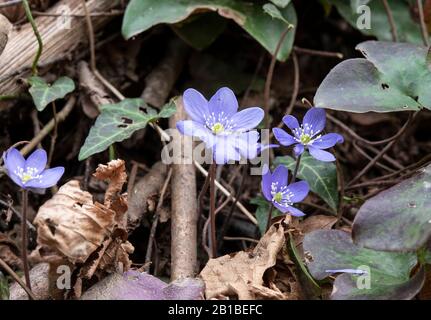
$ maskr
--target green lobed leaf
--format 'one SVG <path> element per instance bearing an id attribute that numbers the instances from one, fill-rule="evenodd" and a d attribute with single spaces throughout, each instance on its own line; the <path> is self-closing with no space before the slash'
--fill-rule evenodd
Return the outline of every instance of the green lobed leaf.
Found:
<path id="1" fill-rule="evenodd" d="M 51 85 L 45 82 L 45 80 L 37 76 L 29 77 L 29 82 L 31 86 L 29 92 L 32 97 L 36 107 L 38 111 L 44 110 L 47 105 L 52 102 L 56 100 L 64 98 L 67 94 L 75 90 L 75 85 L 72 79 L 65 77 L 60 77 Z"/>
<path id="2" fill-rule="evenodd" d="M 308 182 L 311 190 L 318 195 L 337 213 L 339 199 L 338 190 L 338 185 L 336 165 L 331 162 L 325 162 L 319 161 L 310 156 L 308 152 L 304 152 L 301 158 L 300 166 L 299 167 L 297 177 Z M 296 164 L 296 160 L 288 155 L 284 157 L 276 157 L 275 162 L 277 164 L 282 164 L 292 171 L 294 171 Z"/>
<path id="3" fill-rule="evenodd" d="M 254 205 L 258 205 L 255 213 L 256 218 L 258 222 L 259 232 L 260 230 L 261 236 L 265 234 L 266 230 L 268 215 L 270 207 L 270 203 L 265 199 L 261 196 L 257 196 L 257 197 L 250 199 L 250 203 Z M 280 211 L 275 208 L 274 207 L 272 214 L 272 218 L 282 215 Z"/>
<path id="4" fill-rule="evenodd" d="M 212 12 L 211 13 L 197 14 L 190 17 L 184 21 L 176 24 L 172 26 L 173 30 L 188 44 L 198 50 L 204 49 L 211 45 L 225 29 L 227 25 L 227 20 Z"/>
<path id="5" fill-rule="evenodd" d="M 374 36 L 379 40 L 386 41 L 392 41 L 392 35 L 386 11 L 382 0 L 373 0 L 369 1 L 361 0 L 351 0 L 350 4 L 345 0 L 326 0 L 335 6 L 340 14 L 347 20 L 350 25 L 367 35 Z M 388 1 L 390 6 L 397 32 L 398 37 L 400 42 L 406 42 L 418 44 L 422 44 L 423 43 L 419 21 L 419 19 L 415 19 L 408 1 L 402 0 L 397 0 L 395 1 Z M 371 23 L 370 28 L 365 28 L 359 29 L 357 24 L 358 18 L 361 20 L 361 16 L 364 12 L 357 8 L 365 3 L 370 9 L 371 18 L 370 21 Z"/>
<path id="6" fill-rule="evenodd" d="M 270 52 L 274 53 L 282 33 L 286 28 L 286 23 L 278 19 L 274 19 L 264 12 L 261 4 L 249 1 L 229 0 L 187 0 L 179 1 L 157 0 L 131 0 L 128 5 L 125 14 L 122 27 L 122 32 L 125 38 L 128 39 L 150 28 L 155 25 L 163 23 L 173 24 L 184 20 L 197 11 L 215 11 L 220 15 L 226 18 L 232 19 L 254 38 L 266 49 Z M 291 29 L 282 45 L 277 58 L 283 62 L 287 59 L 292 49 L 295 31 Z M 296 26 L 297 18 L 292 2 L 284 8 L 280 8 L 283 17 L 292 24 Z"/>
<path id="7" fill-rule="evenodd" d="M 94 154 L 104 151 L 113 143 L 122 141 L 130 137 L 136 131 L 145 128 L 148 123 L 160 118 L 168 118 L 176 112 L 176 107 L 172 101 L 163 107 L 159 113 L 155 110 L 147 106 L 142 99 L 125 99 L 118 103 L 101 106 L 101 113 L 97 118 L 95 123 L 91 129 L 87 138 L 79 153 L 79 160 L 83 160 Z"/>
<path id="8" fill-rule="evenodd" d="M 326 278 L 331 274 L 325 270 L 354 269 L 366 270 L 369 274 L 363 275 L 354 275 L 346 273 L 336 277 L 331 299 L 350 299 L 354 300 L 365 299 L 411 299 L 419 292 L 424 282 L 425 274 L 422 269 L 412 279 L 409 275 L 418 262 L 415 253 L 400 253 L 376 251 L 357 246 L 353 243 L 349 234 L 339 230 L 317 230 L 306 235 L 303 244 L 305 252 L 311 261 L 308 265 L 309 270 L 313 277 L 319 280 Z M 364 279 L 369 279 L 369 287 L 366 286 Z M 358 287 L 358 283 L 364 285 Z"/>
<path id="9" fill-rule="evenodd" d="M 358 45 L 356 49 L 362 52 L 367 59 L 351 59 L 344 61 L 331 70 L 319 87 L 314 98 L 315 105 L 319 107 L 354 112 L 366 112 L 370 111 L 383 112 L 418 110 L 424 107 L 431 110 L 431 92 L 429 88 L 431 84 L 431 72 L 427 66 L 427 57 L 428 51 L 426 47 L 405 43 L 382 42 L 376 41 L 367 41 Z"/>
<path id="10" fill-rule="evenodd" d="M 431 166 L 428 166 L 417 175 L 396 185 L 368 200 L 362 205 L 355 218 L 352 233 L 355 243 L 370 248 L 377 250 L 396 251 L 415 251 L 424 246 L 431 237 Z"/>

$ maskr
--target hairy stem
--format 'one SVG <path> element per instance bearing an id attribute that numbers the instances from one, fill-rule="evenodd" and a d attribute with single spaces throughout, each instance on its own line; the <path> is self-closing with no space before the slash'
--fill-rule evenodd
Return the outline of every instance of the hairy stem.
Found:
<path id="1" fill-rule="evenodd" d="M 31 285 L 29 271 L 29 267 L 27 253 L 28 238 L 26 221 L 27 221 L 28 198 L 28 191 L 24 189 L 22 191 L 22 215 L 21 228 L 22 246 L 21 250 L 22 254 L 22 260 L 25 278 L 26 285 L 31 291 Z M 31 298 L 30 294 L 28 298 Z"/>
<path id="2" fill-rule="evenodd" d="M 266 228 L 266 232 L 268 231 L 271 225 L 272 215 L 273 210 L 274 206 L 271 202 L 270 210 L 269 208 L 267 223 Z"/>
<path id="3" fill-rule="evenodd" d="M 33 61 L 32 68 L 32 76 L 36 76 L 38 72 L 37 69 L 38 62 L 42 53 L 43 49 L 43 44 L 42 39 L 38 30 L 36 24 L 32 15 L 28 0 L 24 0 L 22 1 L 26 16 L 32 27 L 34 33 L 36 37 L 38 44 L 38 49 L 36 53 L 36 55 Z"/>
<path id="4" fill-rule="evenodd" d="M 210 176 L 210 224 L 211 244 L 211 248 L 212 258 L 216 258 L 217 254 L 216 232 L 215 215 L 215 209 L 216 204 L 215 193 L 216 189 L 215 186 L 216 164 L 213 160 L 213 162 L 211 165 L 209 174 Z"/>
<path id="5" fill-rule="evenodd" d="M 296 179 L 299 168 L 302 155 L 302 154 L 297 157 L 296 163 L 293 174 L 291 183 L 294 183 Z"/>

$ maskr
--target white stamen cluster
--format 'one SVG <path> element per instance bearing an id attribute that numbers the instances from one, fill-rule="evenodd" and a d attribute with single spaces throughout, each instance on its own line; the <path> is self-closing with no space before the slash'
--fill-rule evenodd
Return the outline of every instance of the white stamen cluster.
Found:
<path id="1" fill-rule="evenodd" d="M 299 127 L 292 130 L 294 134 L 294 139 L 298 142 L 304 145 L 310 145 L 317 140 L 321 138 L 321 135 L 319 135 L 313 139 L 314 135 L 318 133 L 314 131 L 313 126 L 314 125 L 305 123 Z"/>
<path id="2" fill-rule="evenodd" d="M 284 186 L 279 189 L 278 188 L 278 182 L 272 182 L 271 185 L 271 191 L 272 201 L 277 203 L 285 207 L 289 207 L 294 203 L 290 200 L 294 195 L 294 193 L 289 190 L 287 186 Z"/>
<path id="3" fill-rule="evenodd" d="M 26 168 L 25 172 L 24 169 L 20 167 L 17 167 L 17 170 L 14 171 L 14 174 L 20 178 L 23 184 L 27 183 L 29 180 L 38 179 L 39 179 L 39 182 L 42 182 L 42 175 L 38 174 L 39 170 L 37 168 L 31 167 L 26 167 Z"/>
<path id="4" fill-rule="evenodd" d="M 234 125 L 233 121 L 226 116 L 224 110 L 217 115 L 213 112 L 208 116 L 204 115 L 205 124 L 207 128 L 211 130 L 214 134 L 228 134 L 232 132 L 232 127 L 233 129 Z"/>

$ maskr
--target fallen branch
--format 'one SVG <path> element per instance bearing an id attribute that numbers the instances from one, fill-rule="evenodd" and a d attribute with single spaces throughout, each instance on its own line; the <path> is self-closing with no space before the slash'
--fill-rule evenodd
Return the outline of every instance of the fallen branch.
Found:
<path id="1" fill-rule="evenodd" d="M 176 160 L 172 166 L 173 174 L 172 174 L 171 197 L 172 201 L 171 222 L 171 280 L 176 280 L 182 278 L 191 277 L 195 276 L 197 255 L 197 204 L 196 179 L 195 168 L 193 164 L 180 164 L 183 163 L 191 163 L 190 159 L 185 159 L 190 153 L 184 152 L 181 158 Z M 184 120 L 187 116 L 182 103 L 182 99 L 176 99 L 177 111 L 175 115 L 170 119 L 170 127 L 175 129 L 177 121 Z M 175 132 L 173 138 L 173 144 L 177 143 L 179 150 L 184 150 L 184 145 L 191 145 L 192 137 L 181 136 L 180 132 Z"/>

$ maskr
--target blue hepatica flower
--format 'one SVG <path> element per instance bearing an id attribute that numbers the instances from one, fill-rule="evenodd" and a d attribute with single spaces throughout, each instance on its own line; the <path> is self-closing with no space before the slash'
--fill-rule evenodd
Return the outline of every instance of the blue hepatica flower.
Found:
<path id="1" fill-rule="evenodd" d="M 47 155 L 44 149 L 39 149 L 33 152 L 26 160 L 17 149 L 11 148 L 3 154 L 3 158 L 8 176 L 19 186 L 24 189 L 36 190 L 39 189 L 45 189 L 55 185 L 64 173 L 64 167 L 57 167 L 49 169 L 45 169 L 47 162 Z"/>
<path id="2" fill-rule="evenodd" d="M 283 122 L 289 127 L 293 134 L 293 136 L 279 128 L 274 128 L 273 131 L 275 138 L 284 146 L 295 145 L 294 150 L 295 155 L 298 156 L 302 154 L 306 148 L 307 148 L 311 156 L 321 161 L 335 161 L 335 157 L 330 153 L 322 150 L 332 147 L 338 143 L 342 143 L 344 140 L 342 136 L 336 133 L 320 134 L 325 127 L 326 119 L 325 110 L 318 108 L 311 108 L 304 116 L 302 125 L 299 125 L 298 121 L 294 116 L 288 115 L 283 118 Z"/>
<path id="3" fill-rule="evenodd" d="M 300 210 L 292 206 L 295 203 L 302 201 L 307 195 L 309 191 L 308 183 L 304 181 L 295 182 L 289 185 L 288 184 L 288 170 L 284 165 L 279 165 L 272 174 L 266 165 L 263 170 L 267 172 L 263 176 L 261 185 L 263 194 L 268 201 L 269 201 L 278 209 L 283 213 L 289 212 L 292 216 L 304 216 L 305 214 Z"/>
<path id="4" fill-rule="evenodd" d="M 187 89 L 183 95 L 183 100 L 185 109 L 191 120 L 179 121 L 177 125 L 178 130 L 184 135 L 199 137 L 206 144 L 207 148 L 211 148 L 213 152 L 213 156 L 217 164 L 224 164 L 231 160 L 238 161 L 243 157 L 253 160 L 264 147 L 259 143 L 259 134 L 257 130 L 253 130 L 262 120 L 264 116 L 264 111 L 258 107 L 251 107 L 238 112 L 238 102 L 233 92 L 228 87 L 220 88 L 208 102 L 203 95 L 194 89 Z"/>

